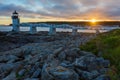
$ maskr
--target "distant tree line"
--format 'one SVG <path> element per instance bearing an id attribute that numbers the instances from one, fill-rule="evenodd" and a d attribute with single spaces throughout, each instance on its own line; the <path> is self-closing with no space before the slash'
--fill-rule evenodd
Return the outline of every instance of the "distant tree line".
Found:
<path id="1" fill-rule="evenodd" d="M 75 25 L 78 26 L 76 25 L 86 26 L 97 25 L 110 26 L 115 25 L 119 25 L 120 27 L 120 21 L 101 21 L 97 22 L 94 24 L 89 21 L 76 21 L 72 22 L 68 21 L 50 21 L 46 22 L 28 22 L 34 24 L 38 23 L 42 23 L 53 24 L 59 24 L 57 25 L 62 24 L 66 24 Z M 10 24 L 11 26 L 13 25 L 11 24 Z"/>

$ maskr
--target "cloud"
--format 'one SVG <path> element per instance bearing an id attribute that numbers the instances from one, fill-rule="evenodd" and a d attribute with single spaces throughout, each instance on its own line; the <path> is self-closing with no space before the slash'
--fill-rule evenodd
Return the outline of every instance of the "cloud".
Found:
<path id="1" fill-rule="evenodd" d="M 117 20 L 116 19 L 120 18 L 120 4 L 119 6 L 120 0 L 115 1 L 113 0 L 105 0 L 107 1 L 103 0 L 11 0 L 14 1 L 18 1 L 18 3 L 9 2 L 5 2 L 2 0 L 0 2 L 3 2 L 1 3 L 0 4 L 0 16 L 10 16 L 12 11 L 16 10 L 20 13 L 22 17 L 37 18 L 55 18 L 72 19 L 88 19 L 92 17 L 99 18 L 97 19 L 106 18 Z M 20 3 L 22 4 L 17 4 Z"/>
<path id="2" fill-rule="evenodd" d="M 17 10 L 23 13 L 28 13 L 33 12 L 28 10 L 24 7 L 20 6 L 19 6 L 12 4 L 7 5 L 1 4 L 0 5 L 0 15 L 7 16 L 11 14 L 11 12 L 14 12 L 12 11 Z"/>

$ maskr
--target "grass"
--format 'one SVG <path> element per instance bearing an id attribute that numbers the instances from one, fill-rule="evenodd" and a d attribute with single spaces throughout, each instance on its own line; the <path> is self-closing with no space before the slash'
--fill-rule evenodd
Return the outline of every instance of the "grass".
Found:
<path id="1" fill-rule="evenodd" d="M 116 30 L 115 30 L 105 33 L 100 34 L 94 39 L 88 42 L 84 45 L 80 46 L 80 49 L 83 50 L 92 52 L 96 55 L 99 55 L 105 58 L 106 59 L 110 60 L 111 64 L 111 69 L 108 73 L 111 77 L 112 80 L 119 80 L 120 78 L 120 30 L 118 29 Z"/>

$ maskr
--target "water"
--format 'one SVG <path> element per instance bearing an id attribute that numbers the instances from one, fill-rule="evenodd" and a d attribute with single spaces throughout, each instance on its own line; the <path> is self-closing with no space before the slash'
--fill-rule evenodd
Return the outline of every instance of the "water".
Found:
<path id="1" fill-rule="evenodd" d="M 12 31 L 12 26 L 0 26 L 0 31 Z M 56 28 L 56 31 L 59 32 L 72 32 L 72 29 L 68 29 Z M 78 32 L 89 33 L 95 33 L 97 31 L 93 30 L 78 30 Z M 49 31 L 49 28 L 43 27 L 37 27 L 37 31 Z M 30 27 L 20 27 L 20 31 L 29 31 L 30 29 Z M 106 30 L 100 30 L 100 32 L 106 32 Z"/>
<path id="2" fill-rule="evenodd" d="M 0 31 L 11 31 L 12 29 L 12 27 L 10 26 L 0 26 Z"/>

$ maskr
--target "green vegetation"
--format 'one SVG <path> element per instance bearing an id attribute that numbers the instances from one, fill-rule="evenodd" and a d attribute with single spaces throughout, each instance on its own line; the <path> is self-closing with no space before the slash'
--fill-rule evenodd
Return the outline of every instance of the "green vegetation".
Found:
<path id="1" fill-rule="evenodd" d="M 88 51 L 92 52 L 98 56 L 101 56 L 105 58 L 105 59 L 109 59 L 111 63 L 111 71 L 110 71 L 107 73 L 111 76 L 112 80 L 119 80 L 120 78 L 120 30 L 114 30 L 106 33 L 100 34 L 94 39 L 88 42 L 84 45 L 80 46 L 80 49 L 87 51 Z"/>

